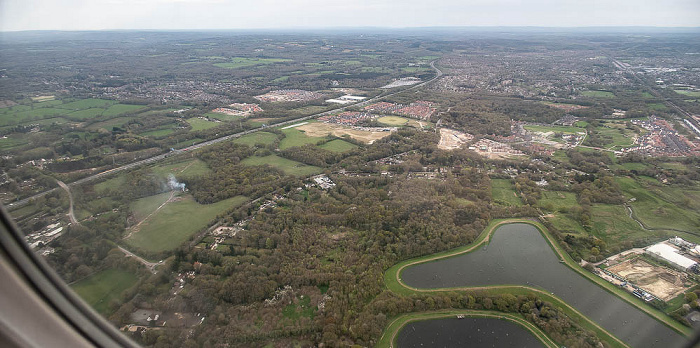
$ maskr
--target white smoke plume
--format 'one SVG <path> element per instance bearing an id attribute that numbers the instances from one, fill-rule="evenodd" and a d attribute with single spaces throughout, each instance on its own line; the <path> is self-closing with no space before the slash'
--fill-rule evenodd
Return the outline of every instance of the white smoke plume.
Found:
<path id="1" fill-rule="evenodd" d="M 185 190 L 185 184 L 183 183 L 178 182 L 174 175 L 173 174 L 169 174 L 168 179 L 168 185 L 171 190 L 180 190 L 184 192 Z"/>

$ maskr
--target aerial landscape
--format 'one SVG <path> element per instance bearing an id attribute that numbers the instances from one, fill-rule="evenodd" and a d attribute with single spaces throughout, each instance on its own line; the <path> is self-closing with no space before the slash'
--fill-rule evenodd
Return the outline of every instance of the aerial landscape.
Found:
<path id="1" fill-rule="evenodd" d="M 5 31 L 0 35 L 0 200 L 32 247 L 86 303 L 137 344 L 155 347 L 417 347 L 422 346 L 681 347 L 700 326 L 700 30 L 679 28 L 534 28 L 486 29 L 443 27 L 438 28 L 298 30 L 205 30 Z"/>

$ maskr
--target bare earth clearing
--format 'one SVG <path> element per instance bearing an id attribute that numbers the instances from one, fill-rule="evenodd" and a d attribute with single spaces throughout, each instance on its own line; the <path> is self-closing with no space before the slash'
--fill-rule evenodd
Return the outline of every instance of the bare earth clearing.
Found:
<path id="1" fill-rule="evenodd" d="M 675 297 L 686 290 L 684 275 L 680 272 L 675 271 L 664 267 L 653 265 L 639 258 L 629 260 L 608 268 L 609 271 L 619 275 L 626 279 L 630 282 L 642 288 L 663 300 L 667 301 Z"/>
<path id="2" fill-rule="evenodd" d="M 469 142 L 474 138 L 471 134 L 465 133 L 455 130 L 445 128 L 441 128 L 440 133 L 441 137 L 438 146 L 439 149 L 446 150 L 450 150 L 459 148 L 463 145 Z"/>
<path id="3" fill-rule="evenodd" d="M 307 136 L 314 137 L 324 137 L 330 134 L 340 137 L 347 135 L 354 139 L 370 144 L 379 139 L 381 139 L 391 134 L 391 132 L 378 132 L 359 130 L 340 125 L 324 123 L 311 123 L 296 127 L 296 128 L 305 132 Z"/>

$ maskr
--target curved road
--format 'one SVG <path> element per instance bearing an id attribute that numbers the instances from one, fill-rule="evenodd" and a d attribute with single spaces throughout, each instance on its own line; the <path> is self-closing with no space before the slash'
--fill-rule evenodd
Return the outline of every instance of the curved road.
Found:
<path id="1" fill-rule="evenodd" d="M 119 250 L 123 252 L 126 256 L 127 257 L 131 257 L 133 258 L 144 265 L 154 274 L 158 273 L 155 269 L 155 267 L 161 264 L 161 262 L 153 263 L 155 262 L 150 262 L 120 246 L 118 246 Z"/>
<path id="2" fill-rule="evenodd" d="M 206 141 L 195 145 L 148 158 L 115 168 L 83 178 L 66 185 L 69 186 L 77 185 L 98 179 L 105 176 L 137 167 L 162 160 L 168 157 L 204 147 L 267 129 L 269 125 L 256 128 Z M 281 122 L 271 125 L 277 127 L 319 117 L 340 111 L 343 111 L 351 107 L 359 107 L 376 102 L 399 93 L 419 88 L 424 86 L 436 80 L 443 75 L 443 72 L 435 66 L 435 61 L 431 61 L 430 66 L 435 70 L 436 75 L 431 79 L 402 90 L 387 94 L 374 97 L 365 101 L 315 114 L 301 117 Z M 54 188 L 6 205 L 6 207 L 10 210 L 26 205 L 29 201 L 37 199 L 57 190 L 59 188 Z"/>
<path id="3" fill-rule="evenodd" d="M 69 187 L 63 182 L 59 180 L 57 180 L 58 185 L 67 192 L 69 199 L 69 210 L 67 214 L 72 224 L 79 225 L 79 223 L 74 214 L 74 202 L 72 194 Z"/>

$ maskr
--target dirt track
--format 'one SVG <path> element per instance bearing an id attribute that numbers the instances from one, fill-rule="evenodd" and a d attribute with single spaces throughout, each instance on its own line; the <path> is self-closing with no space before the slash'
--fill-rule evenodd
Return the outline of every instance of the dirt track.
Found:
<path id="1" fill-rule="evenodd" d="M 74 202 L 72 194 L 68 185 L 67 185 L 63 182 L 59 180 L 57 180 L 58 185 L 67 192 L 67 193 L 69 197 L 69 210 L 67 214 L 72 224 L 80 225 L 79 221 L 76 218 L 74 214 Z"/>

